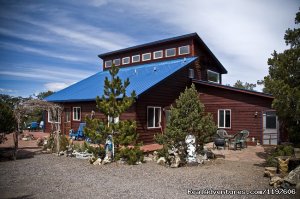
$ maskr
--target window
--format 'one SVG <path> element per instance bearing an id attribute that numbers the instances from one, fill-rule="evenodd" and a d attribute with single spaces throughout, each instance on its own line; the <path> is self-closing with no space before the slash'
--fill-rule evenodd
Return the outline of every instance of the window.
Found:
<path id="1" fill-rule="evenodd" d="M 208 81 L 218 83 L 220 83 L 220 77 L 219 73 L 213 71 L 207 70 L 207 75 Z"/>
<path id="2" fill-rule="evenodd" d="M 108 116 L 108 122 L 110 123 L 114 123 L 115 124 L 119 122 L 119 116 L 114 118 L 110 116 Z"/>
<path id="3" fill-rule="evenodd" d="M 159 107 L 147 107 L 147 127 L 150 128 L 160 128 L 161 126 L 161 108 Z"/>
<path id="4" fill-rule="evenodd" d="M 146 61 L 151 59 L 151 53 L 146 53 L 142 55 L 142 61 Z"/>
<path id="5" fill-rule="evenodd" d="M 266 115 L 266 128 L 269 129 L 276 129 L 276 113 L 274 112 L 267 112 Z"/>
<path id="6" fill-rule="evenodd" d="M 122 58 L 122 64 L 125 65 L 125 64 L 129 64 L 130 60 L 130 57 L 126 57 Z"/>
<path id="7" fill-rule="evenodd" d="M 153 52 L 153 59 L 158 59 L 163 57 L 163 51 L 161 50 L 159 51 L 157 51 Z"/>
<path id="8" fill-rule="evenodd" d="M 190 49 L 189 45 L 185 45 L 187 46 L 183 46 L 179 47 L 179 55 L 189 54 L 190 53 Z"/>
<path id="9" fill-rule="evenodd" d="M 170 57 L 175 56 L 176 52 L 174 51 L 177 49 L 173 48 L 170 48 L 172 49 L 166 49 L 166 57 Z"/>
<path id="10" fill-rule="evenodd" d="M 105 68 L 111 67 L 112 65 L 112 61 L 110 60 L 106 61 L 105 62 Z"/>
<path id="11" fill-rule="evenodd" d="M 120 64 L 120 59 L 114 59 L 113 62 L 115 66 L 119 66 Z"/>
<path id="12" fill-rule="evenodd" d="M 219 109 L 218 112 L 218 127 L 221 128 L 231 128 L 231 110 L 229 109 Z"/>
<path id="13" fill-rule="evenodd" d="M 81 108 L 79 107 L 73 107 L 73 120 L 78 121 L 80 121 L 81 117 Z"/>
<path id="14" fill-rule="evenodd" d="M 65 109 L 64 113 L 65 111 L 65 122 L 70 122 L 71 118 L 71 114 L 70 109 Z"/>
<path id="15" fill-rule="evenodd" d="M 57 123 L 61 123 L 61 116 L 58 110 L 56 110 L 55 114 L 51 112 L 53 111 L 48 110 L 48 122 L 50 123 L 54 123 L 52 122 Z"/>
<path id="16" fill-rule="evenodd" d="M 132 56 L 132 63 L 139 62 L 140 62 L 140 55 L 136 55 Z"/>

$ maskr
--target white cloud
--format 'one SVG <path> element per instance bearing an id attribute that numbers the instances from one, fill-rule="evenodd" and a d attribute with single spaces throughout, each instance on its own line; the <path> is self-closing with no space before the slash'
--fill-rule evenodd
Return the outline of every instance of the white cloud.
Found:
<path id="1" fill-rule="evenodd" d="M 4 88 L 0 88 L 0 93 L 9 93 L 16 92 L 16 90 L 8 89 Z"/>
<path id="2" fill-rule="evenodd" d="M 51 82 L 53 83 L 49 83 L 45 84 L 46 89 L 52 91 L 57 91 L 65 88 L 69 86 L 71 84 L 69 84 L 62 82 Z"/>
<path id="3" fill-rule="evenodd" d="M 41 55 L 48 57 L 50 57 L 64 60 L 69 61 L 75 61 L 82 62 L 91 63 L 93 62 L 89 59 L 85 57 L 82 57 L 73 55 L 69 55 L 61 53 L 56 53 L 52 51 L 48 50 L 44 50 L 40 49 L 17 44 L 5 42 L 0 42 L 0 46 L 7 49 L 12 50 L 23 52 L 25 52 L 24 51 Z"/>

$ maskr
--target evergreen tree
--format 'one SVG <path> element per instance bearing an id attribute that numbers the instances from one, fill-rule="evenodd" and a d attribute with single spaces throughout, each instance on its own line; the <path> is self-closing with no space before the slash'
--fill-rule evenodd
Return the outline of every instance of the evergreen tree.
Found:
<path id="1" fill-rule="evenodd" d="M 269 69 L 269 75 L 265 76 L 263 81 L 265 86 L 265 91 L 272 94 L 275 98 L 273 101 L 272 105 L 276 110 L 280 120 L 282 121 L 287 128 L 290 136 L 290 141 L 300 143 L 300 76 L 300 28 L 296 28 L 292 29 L 288 29 L 285 34 L 284 38 L 286 43 L 290 48 L 281 53 L 277 53 L 275 50 L 271 57 L 268 61 Z M 300 23 L 300 12 L 298 12 L 295 19 L 295 23 L 298 24 Z"/>
<path id="2" fill-rule="evenodd" d="M 238 80 L 233 86 L 233 87 L 242 89 L 246 89 L 249 90 L 254 91 L 254 89 L 256 86 L 256 84 L 249 83 L 247 82 L 243 83 L 242 81 Z"/>
<path id="3" fill-rule="evenodd" d="M 6 138 L 6 134 L 12 133 L 12 132 L 16 130 L 16 122 L 13 111 L 10 106 L 5 103 L 1 101 L 0 102 L 0 144 L 4 142 L 5 142 Z"/>
<path id="4" fill-rule="evenodd" d="M 211 114 L 204 114 L 204 106 L 199 99 L 197 91 L 194 84 L 192 84 L 191 88 L 186 88 L 184 92 L 180 94 L 179 99 L 176 100 L 176 105 L 171 107 L 170 116 L 170 120 L 166 127 L 166 131 L 163 135 L 156 136 L 156 140 L 159 144 L 163 144 L 165 150 L 175 148 L 179 150 L 181 156 L 181 160 L 185 162 L 186 152 L 186 148 L 185 139 L 187 135 L 191 134 L 195 136 L 196 140 L 197 151 L 199 152 L 202 148 L 204 144 L 215 132 L 217 128 L 213 121 Z"/>
<path id="5" fill-rule="evenodd" d="M 108 135 L 112 135 L 115 147 L 116 159 L 122 158 L 127 160 L 129 164 L 133 164 L 138 161 L 142 160 L 141 152 L 137 144 L 138 136 L 136 130 L 136 122 L 131 120 L 117 121 L 117 118 L 129 108 L 131 107 L 135 100 L 136 95 L 134 90 L 129 96 L 127 96 L 126 89 L 130 83 L 128 78 L 123 82 L 117 75 L 120 69 L 113 64 L 109 71 L 110 79 L 107 77 L 105 77 L 104 86 L 104 95 L 100 98 L 98 95 L 96 100 L 97 108 L 108 118 L 108 122 L 105 125 L 105 122 L 95 118 L 86 118 L 87 125 L 85 129 L 86 135 L 94 142 L 101 144 L 105 144 L 105 141 Z M 135 146 L 134 148 L 128 148 L 129 144 Z"/>

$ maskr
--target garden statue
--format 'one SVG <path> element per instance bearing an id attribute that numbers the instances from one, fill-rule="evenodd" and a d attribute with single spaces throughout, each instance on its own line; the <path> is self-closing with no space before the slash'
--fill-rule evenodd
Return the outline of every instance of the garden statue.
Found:
<path id="1" fill-rule="evenodd" d="M 105 150 L 106 154 L 104 159 L 103 161 L 104 163 L 108 163 L 111 162 L 114 155 L 114 147 L 113 142 L 112 135 L 109 135 L 106 140 L 105 146 Z"/>
<path id="2" fill-rule="evenodd" d="M 195 136 L 193 135 L 187 135 L 185 139 L 185 141 L 187 145 L 187 157 L 186 159 L 187 163 L 196 163 L 196 149 L 195 142 L 196 144 Z"/>

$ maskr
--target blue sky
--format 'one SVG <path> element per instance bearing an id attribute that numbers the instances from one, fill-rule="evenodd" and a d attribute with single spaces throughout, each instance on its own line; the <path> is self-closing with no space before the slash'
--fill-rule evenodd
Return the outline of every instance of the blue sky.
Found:
<path id="1" fill-rule="evenodd" d="M 295 27 L 294 22 L 295 15 L 300 5 L 297 0 L 177 0 L 162 1 L 158 0 L 84 0 L 80 1 L 72 0 L 51 1 L 29 0 L 24 1 L 0 0 L 0 93 L 25 97 L 43 91 L 52 90 L 56 91 L 81 80 L 101 70 L 103 62 L 97 56 L 98 54 L 153 41 L 189 33 L 196 31 L 228 71 L 228 74 L 223 76 L 223 84 L 233 84 L 238 80 L 254 83 L 268 74 L 267 60 L 275 49 L 280 52 L 287 48 L 283 39 L 285 30 L 290 27 Z"/>

